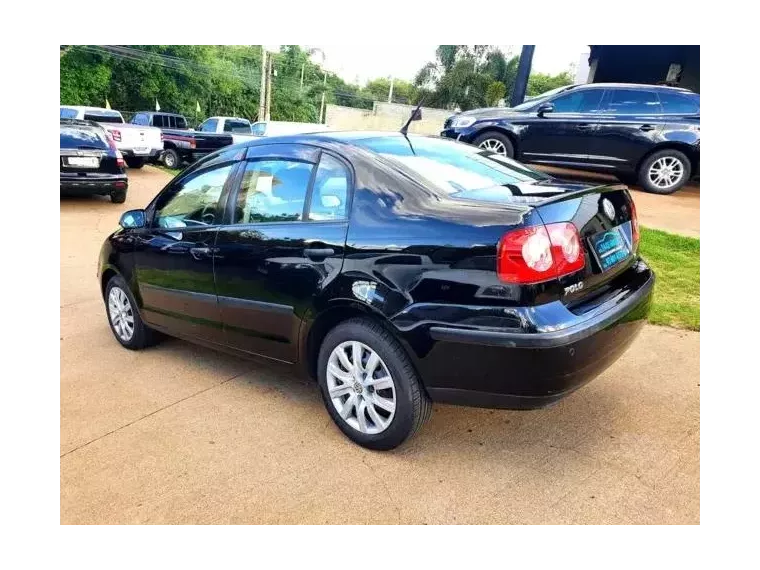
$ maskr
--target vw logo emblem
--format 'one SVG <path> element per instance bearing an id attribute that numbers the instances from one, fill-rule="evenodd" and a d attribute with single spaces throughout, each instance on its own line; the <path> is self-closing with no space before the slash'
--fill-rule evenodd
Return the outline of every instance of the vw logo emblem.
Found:
<path id="1" fill-rule="evenodd" d="M 613 222 L 616 214 L 613 204 L 606 198 L 602 200 L 602 207 L 604 212 L 608 218 Z"/>

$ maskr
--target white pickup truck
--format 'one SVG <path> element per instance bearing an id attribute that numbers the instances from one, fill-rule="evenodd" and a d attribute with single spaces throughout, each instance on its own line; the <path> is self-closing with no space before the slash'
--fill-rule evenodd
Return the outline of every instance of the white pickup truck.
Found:
<path id="1" fill-rule="evenodd" d="M 215 116 L 209 118 L 202 122 L 196 130 L 202 132 L 222 134 L 228 134 L 232 136 L 234 144 L 250 140 L 254 137 L 251 126 L 251 122 L 246 119 L 234 117 Z"/>
<path id="2" fill-rule="evenodd" d="M 123 117 L 119 111 L 96 107 L 76 106 L 62 106 L 60 108 L 60 118 L 66 118 L 95 121 L 109 133 L 117 148 L 123 155 L 128 166 L 132 168 L 141 168 L 147 160 L 157 160 L 164 147 L 161 130 L 155 127 L 136 125 L 125 122 Z"/>

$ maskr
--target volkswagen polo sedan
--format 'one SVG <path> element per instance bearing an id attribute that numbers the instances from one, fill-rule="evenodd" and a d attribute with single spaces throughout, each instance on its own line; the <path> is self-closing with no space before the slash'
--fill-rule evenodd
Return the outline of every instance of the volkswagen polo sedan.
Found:
<path id="1" fill-rule="evenodd" d="M 432 401 L 487 407 L 527 409 L 550 405 L 597 376 L 629 347 L 647 317 L 655 276 L 638 254 L 639 231 L 634 204 L 625 185 L 592 186 L 563 182 L 533 170 L 503 155 L 449 140 L 395 133 L 341 132 L 266 138 L 222 149 L 189 167 L 172 180 L 145 209 L 125 212 L 120 229 L 107 238 L 101 250 L 98 273 L 108 320 L 116 340 L 129 349 L 143 349 L 167 334 L 232 353 L 291 364 L 316 380 L 328 412 L 341 431 L 356 443 L 374 449 L 393 449 L 415 433 L 429 416 Z"/>

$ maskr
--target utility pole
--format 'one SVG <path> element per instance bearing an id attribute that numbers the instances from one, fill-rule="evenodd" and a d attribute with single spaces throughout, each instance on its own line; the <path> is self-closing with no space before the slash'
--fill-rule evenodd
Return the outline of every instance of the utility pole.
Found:
<path id="1" fill-rule="evenodd" d="M 320 123 L 324 123 L 325 117 L 325 98 L 326 82 L 327 74 L 325 70 L 324 75 L 323 83 L 324 89 L 321 98 L 320 121 Z"/>
<path id="2" fill-rule="evenodd" d="M 271 98 L 272 86 L 271 82 L 272 78 L 272 59 L 271 55 L 268 59 L 267 84 L 266 93 L 267 91 L 266 103 L 265 120 L 268 121 L 272 118 L 270 116 L 271 110 Z"/>
<path id="3" fill-rule="evenodd" d="M 395 77 L 391 76 L 390 81 L 390 85 L 388 99 L 388 103 L 392 103 L 393 90 L 394 86 L 394 78 Z"/>
<path id="4" fill-rule="evenodd" d="M 510 100 L 510 106 L 513 107 L 523 102 L 525 96 L 532 63 L 532 61 L 535 45 L 523 45 L 512 94 Z"/>
<path id="5" fill-rule="evenodd" d="M 267 63 L 267 53 L 263 45 L 261 47 L 262 51 L 261 70 L 261 81 L 260 98 L 258 120 L 261 121 L 265 120 L 266 110 Z"/>
<path id="6" fill-rule="evenodd" d="M 301 75 L 300 78 L 300 91 L 303 92 L 304 75 L 305 65 L 305 61 L 302 65 Z"/>

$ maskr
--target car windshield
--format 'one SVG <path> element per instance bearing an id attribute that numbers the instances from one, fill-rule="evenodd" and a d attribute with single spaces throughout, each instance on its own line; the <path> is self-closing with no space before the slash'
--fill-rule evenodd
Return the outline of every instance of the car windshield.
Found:
<path id="1" fill-rule="evenodd" d="M 515 110 L 522 111 L 529 110 L 535 106 L 542 102 L 548 98 L 561 92 L 568 89 L 569 86 L 565 85 L 545 92 L 540 94 L 536 96 L 531 97 L 524 102 L 512 108 Z"/>
<path id="2" fill-rule="evenodd" d="M 435 138 L 394 136 L 362 139 L 354 141 L 359 145 L 369 149 L 385 157 L 416 178 L 420 178 L 440 191 L 452 197 L 494 201 L 533 201 L 527 194 L 531 193 L 530 187 L 541 181 L 550 180 L 549 176 L 529 168 L 509 158 L 472 146 Z"/>

